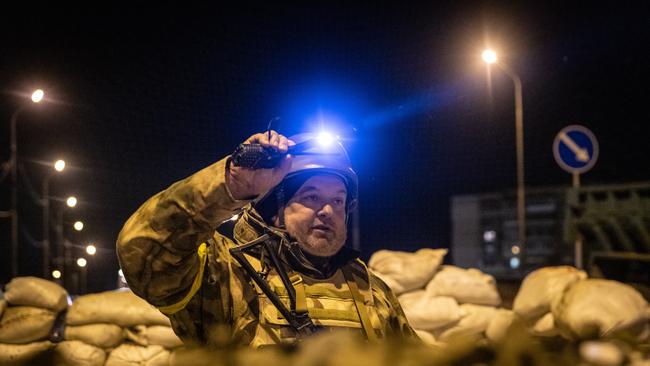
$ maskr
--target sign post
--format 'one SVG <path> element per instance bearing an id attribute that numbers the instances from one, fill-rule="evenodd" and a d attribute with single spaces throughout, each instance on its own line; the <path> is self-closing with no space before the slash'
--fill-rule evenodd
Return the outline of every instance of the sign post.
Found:
<path id="1" fill-rule="evenodd" d="M 597 140 L 592 132 L 584 126 L 576 125 L 571 125 L 564 128 L 556 135 L 553 145 L 553 153 L 556 161 L 560 167 L 572 175 L 572 185 L 574 189 L 580 189 L 580 174 L 587 172 L 594 166 L 597 160 L 599 151 Z M 583 239 L 578 232 L 574 248 L 575 266 L 581 270 L 583 266 L 582 260 L 583 258 Z"/>

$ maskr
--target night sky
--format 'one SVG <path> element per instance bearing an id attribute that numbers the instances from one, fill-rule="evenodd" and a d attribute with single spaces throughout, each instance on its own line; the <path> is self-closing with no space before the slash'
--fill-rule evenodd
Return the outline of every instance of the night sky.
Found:
<path id="1" fill-rule="evenodd" d="M 93 291 L 113 288 L 118 267 L 113 247 L 120 227 L 132 212 L 150 196 L 231 152 L 237 144 L 255 132 L 264 131 L 270 118 L 281 117 L 275 128 L 288 135 L 326 125 L 344 137 L 360 179 L 361 239 L 364 259 L 377 249 L 414 250 L 423 247 L 447 247 L 450 243 L 449 199 L 454 195 L 515 189 L 514 103 L 512 82 L 503 72 L 493 68 L 491 91 L 479 53 L 489 45 L 520 75 L 523 83 L 526 179 L 528 186 L 569 186 L 572 178 L 554 162 L 551 149 L 554 136 L 567 124 L 581 124 L 593 130 L 600 143 L 600 158 L 593 170 L 581 177 L 584 184 L 648 181 L 650 102 L 650 7 L 641 1 L 603 5 L 587 2 L 551 7 L 476 2 L 419 5 L 397 2 L 393 6 L 363 5 L 280 6 L 248 4 L 236 9 L 217 6 L 143 6 L 22 8 L 0 14 L 0 120 L 0 157 L 3 162 L 9 158 L 9 121 L 12 113 L 35 86 L 46 90 L 46 102 L 21 114 L 18 123 L 18 156 L 37 194 L 49 162 L 62 157 L 70 167 L 52 182 L 52 194 L 60 198 L 73 193 L 81 200 L 77 208 L 64 214 L 66 223 L 80 217 L 87 226 L 80 234 L 66 228 L 66 236 L 77 243 L 96 242 L 101 251 L 89 263 L 89 289 Z M 21 180 L 20 209 L 21 226 L 20 275 L 40 275 L 40 249 L 28 238 L 41 239 L 41 213 L 29 194 L 30 187 Z M 7 282 L 10 276 L 9 220 L 0 222 L 0 283 Z M 0 183 L 0 210 L 9 210 L 9 178 Z"/>

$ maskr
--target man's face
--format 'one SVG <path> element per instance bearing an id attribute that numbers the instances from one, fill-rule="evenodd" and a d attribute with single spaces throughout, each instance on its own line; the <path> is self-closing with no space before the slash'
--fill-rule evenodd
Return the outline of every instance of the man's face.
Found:
<path id="1" fill-rule="evenodd" d="M 326 257 L 336 254 L 344 244 L 347 236 L 346 217 L 346 201 L 347 191 L 342 179 L 334 175 L 324 174 L 326 175 L 316 175 L 308 179 L 293 196 L 284 208 L 284 223 L 289 234 L 296 239 L 302 250 L 312 255 Z M 280 221 L 276 218 L 276 225 Z"/>

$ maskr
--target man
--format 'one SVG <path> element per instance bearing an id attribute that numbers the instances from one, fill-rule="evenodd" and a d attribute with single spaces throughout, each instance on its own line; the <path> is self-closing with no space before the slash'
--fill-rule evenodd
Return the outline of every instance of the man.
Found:
<path id="1" fill-rule="evenodd" d="M 302 134 L 290 140 L 274 131 L 252 135 L 244 144 L 258 144 L 284 155 L 274 168 L 251 169 L 235 165 L 229 156 L 158 193 L 142 205 L 124 225 L 117 242 L 117 253 L 128 284 L 134 292 L 158 308 L 169 317 L 176 333 L 185 341 L 210 345 L 223 338 L 224 324 L 231 328 L 233 342 L 256 347 L 275 344 L 289 344 L 317 331 L 338 329 L 361 333 L 371 341 L 391 336 L 412 336 L 413 333 L 395 296 L 383 282 L 369 272 L 355 251 L 344 246 L 347 234 L 347 219 L 357 200 L 357 177 L 341 144 L 337 142 L 330 148 L 311 147 L 304 155 L 285 155 L 291 145 L 316 137 L 309 134 Z M 234 215 L 241 215 L 230 234 L 215 230 Z"/>

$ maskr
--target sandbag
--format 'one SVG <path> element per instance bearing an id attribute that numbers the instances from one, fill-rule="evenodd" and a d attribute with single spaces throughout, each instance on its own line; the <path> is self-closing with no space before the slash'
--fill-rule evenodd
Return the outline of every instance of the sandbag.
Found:
<path id="1" fill-rule="evenodd" d="M 64 341 L 56 345 L 54 360 L 54 365 L 59 366 L 102 366 L 106 359 L 106 352 L 100 348 L 90 345 L 80 341 L 72 340 L 74 341 Z"/>
<path id="2" fill-rule="evenodd" d="M 421 341 L 422 340 L 425 344 L 433 346 L 439 344 L 435 339 L 434 335 L 432 333 L 422 330 L 415 329 L 414 331 Z"/>
<path id="3" fill-rule="evenodd" d="M 35 277 L 16 277 L 9 282 L 6 286 L 6 291 L 4 295 L 6 301 L 13 306 L 27 306 L 45 308 L 56 312 L 60 312 L 67 308 L 68 302 L 67 303 L 68 294 L 64 288 L 53 282 L 43 279 Z"/>
<path id="4" fill-rule="evenodd" d="M 611 366 L 622 365 L 625 359 L 625 355 L 622 350 L 617 344 L 608 342 L 598 341 L 585 341 L 580 344 L 579 349 L 579 353 L 582 359 L 592 365 L 605 366 Z M 640 362 L 639 366 L 645 365 L 647 366 L 648 362 Z M 631 363 L 634 366 L 636 363 Z"/>
<path id="5" fill-rule="evenodd" d="M 7 366 L 30 365 L 35 365 L 40 364 L 34 360 L 42 356 L 43 356 L 46 352 L 54 347 L 54 344 L 49 341 L 42 341 L 25 344 L 6 344 L 0 343 L 0 365 Z"/>
<path id="6" fill-rule="evenodd" d="M 149 326 L 139 325 L 125 330 L 126 338 L 142 346 L 157 345 L 163 346 L 164 348 L 171 349 L 182 346 L 183 343 L 174 332 L 171 327 L 159 326 Z"/>
<path id="7" fill-rule="evenodd" d="M 480 305 L 484 305 L 497 306 L 501 303 L 501 299 L 496 287 L 496 282 L 493 276 L 484 273 L 474 268 L 465 269 L 454 266 L 444 265 L 427 285 L 426 290 L 433 295 L 448 296 L 455 298 L 460 303 L 468 303 Z"/>
<path id="8" fill-rule="evenodd" d="M 502 340 L 506 335 L 508 330 L 512 324 L 516 319 L 516 314 L 512 310 L 504 309 L 497 309 L 497 310 L 493 317 L 490 321 L 485 331 L 486 337 L 490 340 L 494 342 L 498 342 Z"/>
<path id="9" fill-rule="evenodd" d="M 56 314 L 50 310 L 33 307 L 23 306 L 9 306 L 5 311 L 0 322 L 0 343 L 23 344 L 46 339 L 48 337 L 56 318 Z"/>
<path id="10" fill-rule="evenodd" d="M 555 326 L 555 321 L 552 313 L 549 312 L 536 321 L 531 328 L 531 333 L 537 336 L 551 337 L 556 336 L 561 334 Z"/>
<path id="11" fill-rule="evenodd" d="M 67 325 L 84 325 L 96 323 L 109 323 L 116 324 L 123 327 L 132 327 L 136 325 L 161 325 L 170 326 L 169 319 L 157 309 L 130 291 L 111 291 L 81 296 L 75 300 L 69 309 L 66 319 Z"/>
<path id="12" fill-rule="evenodd" d="M 561 297 L 565 288 L 575 282 L 586 279 L 588 274 L 571 266 L 557 266 L 555 267 L 545 267 L 532 272 L 525 277 L 519 290 L 514 300 L 513 309 L 517 314 L 526 320 L 531 321 L 535 321 L 540 317 L 549 312 L 551 308 L 551 303 Z"/>
<path id="13" fill-rule="evenodd" d="M 462 312 L 460 321 L 456 324 L 435 330 L 433 333 L 436 339 L 443 342 L 447 342 L 457 337 L 468 337 L 480 339 L 484 338 L 484 334 L 491 320 L 495 315 L 498 310 L 494 307 L 470 304 L 462 304 L 460 307 Z"/>
<path id="14" fill-rule="evenodd" d="M 648 336 L 647 332 L 648 312 L 649 307 L 648 303 L 639 292 L 630 286 L 616 281 L 600 279 L 587 279 L 575 283 L 568 288 L 560 300 L 553 303 L 551 308 L 556 326 L 566 335 L 572 338 L 586 339 L 588 338 L 603 337 L 621 332 L 625 332 L 642 339 Z"/>
<path id="15" fill-rule="evenodd" d="M 422 288 L 433 276 L 442 262 L 447 251 L 446 249 L 434 249 L 424 248 L 413 253 L 397 251 L 381 250 L 374 253 L 371 257 L 368 264 L 372 270 L 381 274 L 389 277 L 399 283 L 402 288 L 403 292 Z"/>
<path id="16" fill-rule="evenodd" d="M 149 366 L 168 365 L 170 353 L 161 346 L 152 346 L 144 347 L 137 345 L 126 343 L 124 343 L 111 352 L 106 362 L 106 366 L 136 366 L 144 365 Z"/>
<path id="17" fill-rule="evenodd" d="M 450 324 L 460 320 L 461 314 L 461 310 L 458 304 L 454 298 L 443 296 L 434 296 L 424 290 L 420 290 L 401 295 L 398 299 L 410 324 L 414 329 L 427 330 L 433 330 Z"/>
<path id="18" fill-rule="evenodd" d="M 124 330 L 120 326 L 113 324 L 107 324 L 99 323 L 97 324 L 92 324 L 76 326 L 67 326 L 65 330 L 65 340 L 77 340 L 104 349 L 115 347 L 124 341 Z"/>

